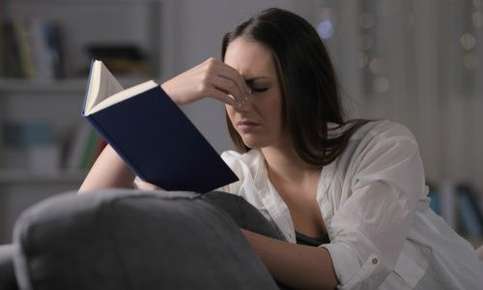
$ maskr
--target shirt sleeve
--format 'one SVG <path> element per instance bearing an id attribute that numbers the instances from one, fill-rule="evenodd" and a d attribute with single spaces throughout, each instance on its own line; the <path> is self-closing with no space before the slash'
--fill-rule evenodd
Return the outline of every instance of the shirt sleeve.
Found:
<path id="1" fill-rule="evenodd" d="M 329 251 L 339 283 L 339 289 L 376 289 L 393 270 L 395 266 L 410 228 L 418 198 L 424 191 L 425 182 L 424 171 L 417 144 L 414 137 L 406 127 L 399 125 L 372 136 L 365 137 L 357 147 L 348 168 L 344 183 L 350 189 L 351 194 L 338 209 L 330 222 L 330 229 L 331 243 L 320 245 Z"/>
<path id="2" fill-rule="evenodd" d="M 142 179 L 138 176 L 136 176 L 133 182 L 133 187 L 136 189 L 150 191 L 158 190 L 162 190 L 163 189 L 153 184 L 147 182 Z"/>

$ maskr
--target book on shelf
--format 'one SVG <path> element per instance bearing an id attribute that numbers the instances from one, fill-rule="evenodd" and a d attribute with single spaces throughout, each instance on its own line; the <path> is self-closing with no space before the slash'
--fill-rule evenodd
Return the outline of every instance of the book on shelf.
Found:
<path id="1" fill-rule="evenodd" d="M 456 213 L 457 209 L 456 204 L 456 191 L 455 184 L 450 181 L 446 181 L 442 183 L 438 192 L 439 193 L 440 207 L 440 214 L 443 218 L 448 224 L 451 228 L 456 229 L 457 227 L 457 217 Z"/>
<path id="2" fill-rule="evenodd" d="M 472 237 L 483 237 L 483 212 L 479 205 L 478 197 L 476 192 L 472 186 L 468 184 L 463 183 L 456 185 L 458 204 L 457 202 L 459 217 L 459 224 L 460 232 L 467 236 Z"/>
<path id="3" fill-rule="evenodd" d="M 480 197 L 476 190 L 471 184 L 465 183 L 458 183 L 446 180 L 446 181 L 442 182 L 438 188 L 432 187 L 429 193 L 430 201 L 430 206 L 432 210 L 443 218 L 452 228 L 460 234 L 470 238 L 483 238 L 483 208 L 480 204 Z"/>
<path id="4" fill-rule="evenodd" d="M 134 172 L 137 176 L 146 181 L 166 190 L 183 190 L 204 193 L 218 188 L 238 180 L 238 178 L 224 162 L 212 146 L 157 83 L 152 80 L 124 89 L 103 63 L 97 60 L 92 62 L 87 92 L 84 103 L 82 115 L 90 122 Z"/>
<path id="5" fill-rule="evenodd" d="M 59 22 L 53 20 L 34 18 L 28 21 L 24 21 L 16 19 L 0 22 L 0 77 L 9 78 L 31 79 L 48 81 L 65 77 L 65 67 L 64 63 L 62 27 Z"/>
<path id="6" fill-rule="evenodd" d="M 99 147 L 104 143 L 103 139 L 99 137 L 95 130 L 87 123 L 83 122 L 76 130 L 74 135 L 68 147 L 68 153 L 66 154 L 65 167 L 67 172 L 72 173 L 87 171 L 93 164 L 100 152 Z"/>
<path id="7" fill-rule="evenodd" d="M 2 170 L 5 166 L 5 146 L 4 128 L 2 127 L 4 127 L 2 123 L 0 123 L 0 170 Z"/>
<path id="8" fill-rule="evenodd" d="M 0 55 L 1 60 L 0 63 L 0 72 L 2 73 L 2 77 L 13 78 L 19 78 L 24 76 L 22 69 L 19 50 L 20 44 L 16 35 L 13 22 L 9 21 L 4 22 L 0 23 L 0 43 L 2 55 Z"/>
<path id="9" fill-rule="evenodd" d="M 4 143 L 3 151 L 4 157 L 4 167 L 11 169 L 24 169 L 34 175 L 55 175 L 59 173 L 60 165 L 60 151 L 53 127 L 50 123 L 45 120 L 35 120 L 13 121 L 8 121 L 1 125 L 3 133 L 2 139 Z"/>

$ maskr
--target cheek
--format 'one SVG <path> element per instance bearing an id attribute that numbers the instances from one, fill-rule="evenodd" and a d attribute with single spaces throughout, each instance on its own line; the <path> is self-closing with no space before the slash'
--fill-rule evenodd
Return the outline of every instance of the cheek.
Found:
<path id="1" fill-rule="evenodd" d="M 229 118 L 231 123 L 233 124 L 233 118 L 235 111 L 232 106 L 225 105 L 225 109 Z"/>
<path id="2" fill-rule="evenodd" d="M 281 126 L 280 121 L 281 120 L 282 108 L 281 98 L 279 94 L 275 93 L 274 94 L 266 98 L 264 104 L 260 104 L 264 107 L 260 109 L 262 110 L 261 114 L 270 118 L 272 125 L 276 126 L 277 127 Z"/>

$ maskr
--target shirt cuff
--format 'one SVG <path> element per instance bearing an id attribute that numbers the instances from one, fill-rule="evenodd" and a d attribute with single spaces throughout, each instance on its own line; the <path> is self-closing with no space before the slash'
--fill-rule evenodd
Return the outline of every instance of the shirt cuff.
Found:
<path id="1" fill-rule="evenodd" d="M 135 189 L 150 191 L 160 190 L 164 190 L 163 189 L 147 182 L 146 182 L 143 180 L 138 176 L 136 176 L 133 182 L 133 185 Z"/>
<path id="2" fill-rule="evenodd" d="M 327 244 L 323 244 L 319 246 L 327 249 L 330 255 L 336 275 L 340 285 L 345 286 L 361 269 L 361 265 L 355 250 L 349 246 L 343 243 L 329 243 Z"/>

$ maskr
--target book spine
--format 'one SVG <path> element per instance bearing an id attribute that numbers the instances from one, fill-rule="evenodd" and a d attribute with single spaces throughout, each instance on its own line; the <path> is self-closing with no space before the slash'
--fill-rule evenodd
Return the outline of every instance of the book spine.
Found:
<path id="1" fill-rule="evenodd" d="M 451 228 L 456 229 L 457 223 L 455 212 L 456 208 L 456 192 L 454 182 L 447 181 L 442 184 L 440 192 L 441 210 L 441 215 Z"/>
<path id="2" fill-rule="evenodd" d="M 63 44 L 61 26 L 57 22 L 53 21 L 48 21 L 45 25 L 45 40 L 48 54 L 50 58 L 51 64 L 53 70 L 53 74 L 56 79 L 60 79 L 65 77 L 64 61 L 63 48 Z"/>
<path id="3" fill-rule="evenodd" d="M 0 77 L 5 77 L 6 75 L 6 61 L 5 63 L 6 55 L 6 39 L 4 29 L 5 31 L 4 23 L 3 19 L 0 18 Z"/>
<path id="4" fill-rule="evenodd" d="M 5 143 L 4 125 L 2 120 L 0 120 L 0 169 L 4 167 L 5 167 L 5 147 L 4 143 Z M 1 46 L 1 42 L 0 44 Z"/>
<path id="5" fill-rule="evenodd" d="M 91 85 L 91 81 L 93 68 L 95 60 L 96 59 L 92 59 L 91 61 L 90 68 L 89 72 L 88 81 L 86 85 L 86 89 L 85 91 L 87 92 L 84 98 L 82 106 L 81 116 L 85 117 L 85 111 L 87 102 L 87 98 L 90 90 L 89 89 Z"/>
<path id="6" fill-rule="evenodd" d="M 458 195 L 460 208 L 459 209 L 461 221 L 461 224 L 463 228 L 464 233 L 472 237 L 479 237 L 483 236 L 482 224 L 480 224 L 479 215 L 475 207 L 473 207 L 471 199 L 468 192 L 464 191 L 460 191 Z"/>
<path id="7" fill-rule="evenodd" d="M 20 67 L 19 42 L 18 43 L 14 27 L 12 22 L 4 22 L 4 31 L 5 41 L 4 45 L 5 53 L 5 69 L 6 67 L 5 75 L 6 77 L 15 78 L 19 78 L 23 77 Z"/>
<path id="8" fill-rule="evenodd" d="M 429 192 L 430 202 L 430 206 L 431 208 L 436 214 L 441 215 L 441 208 L 440 195 L 439 191 L 437 191 L 433 189 L 432 188 Z"/>
<path id="9" fill-rule="evenodd" d="M 20 63 L 19 63 L 23 76 L 30 79 L 34 77 L 34 67 L 31 56 L 32 56 L 31 49 L 29 43 L 29 38 L 25 24 L 17 20 L 13 22 L 14 29 L 17 36 L 18 43 L 19 49 L 19 59 Z"/>
<path id="10" fill-rule="evenodd" d="M 81 169 L 83 153 L 84 152 L 88 142 L 88 138 L 90 133 L 94 129 L 87 123 L 82 123 L 77 129 L 70 144 L 69 148 L 69 152 L 67 156 L 66 167 L 67 171 L 75 172 Z"/>
<path id="11" fill-rule="evenodd" d="M 52 54 L 50 53 L 47 41 L 47 24 L 45 20 L 37 19 L 33 19 L 31 23 L 31 36 L 33 53 L 34 57 L 35 73 L 36 78 L 40 80 L 47 81 L 53 80 L 55 77 L 54 69 L 53 65 Z"/>
<path id="12" fill-rule="evenodd" d="M 89 133 L 87 141 L 87 146 L 86 146 L 82 155 L 81 161 L 81 165 L 80 166 L 82 170 L 88 169 L 92 166 L 93 160 L 95 157 L 96 146 L 97 142 L 97 138 L 96 134 L 94 130 L 90 130 Z"/>

